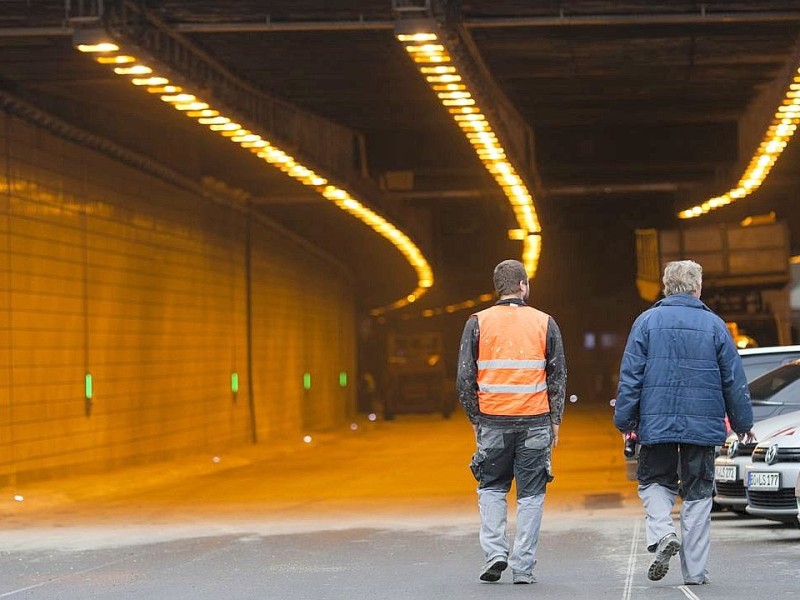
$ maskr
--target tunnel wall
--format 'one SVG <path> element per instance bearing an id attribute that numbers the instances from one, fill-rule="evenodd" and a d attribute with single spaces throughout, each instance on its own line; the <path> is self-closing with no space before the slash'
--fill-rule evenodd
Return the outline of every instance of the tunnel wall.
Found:
<path id="1" fill-rule="evenodd" d="M 341 424 L 355 407 L 355 312 L 350 275 L 335 262 L 268 222 L 248 222 L 245 213 L 198 196 L 0 112 L 0 352 L 0 483 L 49 477 L 171 457 L 191 451 L 215 453 L 230 446 L 300 434 Z M 238 373 L 238 392 L 233 393 L 231 375 Z M 91 374 L 91 401 L 88 396 L 86 374 Z M 304 387 L 304 374 L 310 373 L 310 390 Z M 248 286 L 251 291 L 248 320 Z"/>

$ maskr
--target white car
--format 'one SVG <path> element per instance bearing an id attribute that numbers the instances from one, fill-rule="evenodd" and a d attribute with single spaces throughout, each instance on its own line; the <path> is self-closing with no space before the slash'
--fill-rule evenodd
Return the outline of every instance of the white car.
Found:
<path id="1" fill-rule="evenodd" d="M 748 382 L 776 367 L 789 362 L 795 359 L 800 359 L 800 345 L 791 345 L 789 346 L 782 346 L 760 347 L 741 349 L 738 351 L 741 357 L 746 377 Z"/>
<path id="2" fill-rule="evenodd" d="M 798 522 L 800 525 L 800 476 L 798 476 L 797 482 L 795 488 L 795 493 L 798 509 Z"/>
<path id="3" fill-rule="evenodd" d="M 729 508 L 735 512 L 746 513 L 747 498 L 744 482 L 746 467 L 751 461 L 751 455 L 758 442 L 748 443 L 740 443 L 735 433 L 731 433 L 726 440 L 715 460 L 715 494 L 714 501 L 723 508 Z M 766 439 L 775 433 L 788 426 L 800 426 L 800 411 L 783 414 L 755 423 L 752 430 L 758 440 Z"/>
<path id="4" fill-rule="evenodd" d="M 752 403 L 754 421 L 758 421 L 781 414 L 800 410 L 800 360 L 795 359 L 771 370 L 748 382 L 748 386 Z"/>
<path id="5" fill-rule="evenodd" d="M 796 496 L 796 486 L 800 470 L 800 425 L 785 427 L 757 444 L 752 454 L 752 463 L 746 466 L 746 478 L 747 504 L 746 511 L 750 514 L 772 520 L 797 523 L 798 507 Z"/>

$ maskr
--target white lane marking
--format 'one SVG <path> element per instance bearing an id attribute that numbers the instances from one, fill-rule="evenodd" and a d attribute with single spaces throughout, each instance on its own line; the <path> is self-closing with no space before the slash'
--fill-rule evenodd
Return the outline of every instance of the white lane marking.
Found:
<path id="1" fill-rule="evenodd" d="M 641 519 L 636 519 L 632 537 L 625 583 L 623 593 L 622 600 L 631 600 L 632 583 L 636 559 L 636 551 L 641 525 Z"/>
<path id="2" fill-rule="evenodd" d="M 691 600 L 700 600 L 699 597 L 686 586 L 685 585 L 683 586 L 679 586 L 679 588 L 683 593 L 685 596 Z"/>
<path id="3" fill-rule="evenodd" d="M 73 578 L 76 576 L 99 570 L 117 563 L 121 562 L 126 559 L 118 559 L 103 564 L 80 571 L 71 573 L 36 584 L 3 593 L 0 593 L 0 598 L 8 597 L 16 594 L 59 582 L 65 580 Z"/>

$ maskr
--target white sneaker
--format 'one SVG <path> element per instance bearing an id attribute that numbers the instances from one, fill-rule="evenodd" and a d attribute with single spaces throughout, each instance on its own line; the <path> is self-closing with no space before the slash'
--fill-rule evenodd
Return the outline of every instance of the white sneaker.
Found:
<path id="1" fill-rule="evenodd" d="M 532 584 L 537 582 L 536 578 L 530 573 L 517 572 L 513 572 L 513 584 Z"/>
<path id="2" fill-rule="evenodd" d="M 656 549 L 656 555 L 648 570 L 647 576 L 649 580 L 656 581 L 661 580 L 667 573 L 669 569 L 669 562 L 672 557 L 680 551 L 681 546 L 674 532 L 666 535 L 660 540 Z"/>

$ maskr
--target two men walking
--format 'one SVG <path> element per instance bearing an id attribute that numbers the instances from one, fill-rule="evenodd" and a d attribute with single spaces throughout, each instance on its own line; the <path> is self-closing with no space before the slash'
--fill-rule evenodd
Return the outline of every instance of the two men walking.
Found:
<path id="1" fill-rule="evenodd" d="M 679 553 L 684 584 L 708 584 L 707 563 L 709 553 L 715 446 L 722 445 L 727 434 L 726 418 L 743 441 L 751 441 L 753 419 L 747 383 L 736 347 L 723 321 L 701 301 L 702 267 L 693 261 L 670 262 L 663 271 L 664 298 L 639 316 L 632 326 L 621 363 L 614 423 L 623 433 L 636 432 L 641 445 L 637 475 L 639 495 L 645 508 L 647 547 L 655 555 L 646 575 L 655 582 L 667 575 L 671 558 Z M 480 540 L 485 560 L 479 580 L 494 583 L 510 565 L 514 583 L 532 583 L 546 486 L 552 478 L 550 466 L 551 449 L 556 446 L 564 408 L 566 367 L 560 330 L 552 317 L 527 305 L 529 282 L 522 263 L 507 259 L 496 266 L 493 277 L 499 300 L 491 307 L 470 316 L 462 333 L 457 374 L 457 394 L 475 431 L 477 448 L 471 466 L 477 481 L 481 521 Z M 517 485 L 517 526 L 512 550 L 506 538 L 507 496 L 514 478 Z M 679 539 L 670 513 L 680 493 L 682 498 Z"/>

